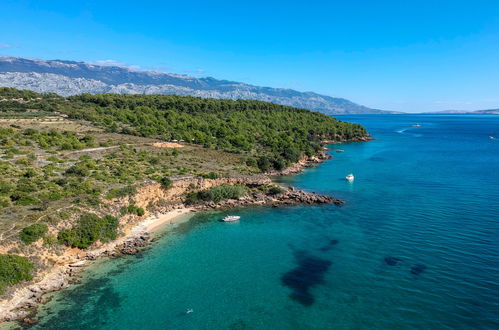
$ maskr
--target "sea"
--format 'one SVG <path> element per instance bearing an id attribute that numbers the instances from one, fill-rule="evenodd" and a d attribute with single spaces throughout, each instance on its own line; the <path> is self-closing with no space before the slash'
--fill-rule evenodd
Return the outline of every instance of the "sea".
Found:
<path id="1" fill-rule="evenodd" d="M 499 329 L 499 115 L 354 115 L 338 116 L 340 120 L 364 124 L 375 140 L 369 142 L 329 145 L 332 159 L 295 176 L 276 178 L 279 183 L 322 194 L 332 195 L 345 201 L 343 206 L 248 207 L 229 211 L 242 217 L 236 224 L 219 222 L 226 212 L 200 212 L 162 230 L 158 241 L 138 255 L 102 261 L 85 272 L 80 283 L 52 295 L 52 300 L 38 311 L 39 322 L 32 329 Z M 356 177 L 352 183 L 344 179 L 350 172 Z"/>

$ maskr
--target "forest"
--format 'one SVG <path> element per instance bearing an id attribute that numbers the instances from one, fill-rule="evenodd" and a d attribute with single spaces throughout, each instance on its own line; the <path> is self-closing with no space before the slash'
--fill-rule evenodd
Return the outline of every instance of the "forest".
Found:
<path id="1" fill-rule="evenodd" d="M 280 170 L 297 161 L 302 154 L 313 155 L 320 149 L 322 140 L 344 141 L 368 135 L 361 125 L 343 122 L 320 113 L 265 102 L 249 100 L 232 100 L 210 99 L 169 95 L 122 95 L 110 94 L 92 95 L 86 94 L 68 98 L 69 103 L 62 106 L 60 111 L 75 119 L 85 119 L 98 126 L 106 127 L 110 131 L 147 137 L 153 137 L 168 141 L 175 140 L 188 142 L 235 153 L 244 153 L 255 158 L 249 160 L 250 164 L 258 164 L 263 162 L 261 158 L 266 156 L 270 161 L 270 167 Z"/>
<path id="2" fill-rule="evenodd" d="M 220 150 L 248 155 L 248 166 L 258 166 L 263 173 L 272 169 L 280 170 L 299 160 L 302 155 L 312 156 L 320 149 L 323 140 L 346 141 L 367 136 L 364 126 L 340 121 L 334 118 L 317 112 L 255 100 L 229 100 L 170 95 L 154 95 L 86 94 L 69 97 L 65 99 L 54 94 L 39 94 L 29 91 L 20 91 L 8 88 L 0 88 L 0 99 L 4 98 L 4 104 L 0 104 L 0 111 L 21 111 L 22 106 L 26 110 L 36 104 L 44 111 L 52 111 L 65 114 L 71 118 L 86 120 L 111 132 L 156 138 L 167 141 L 182 141 Z M 25 102 L 13 102 L 15 106 L 10 105 L 9 98 L 23 98 Z"/>

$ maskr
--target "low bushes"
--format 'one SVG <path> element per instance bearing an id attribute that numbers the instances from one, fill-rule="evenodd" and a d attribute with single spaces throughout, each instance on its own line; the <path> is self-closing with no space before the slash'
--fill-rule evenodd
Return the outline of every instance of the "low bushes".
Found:
<path id="1" fill-rule="evenodd" d="M 209 173 L 200 174 L 201 177 L 208 179 L 217 179 L 219 177 L 217 173 L 213 172 L 209 172 Z"/>
<path id="2" fill-rule="evenodd" d="M 139 216 L 143 216 L 145 214 L 145 210 L 142 208 L 138 207 L 134 205 L 128 205 L 130 206 L 123 207 L 121 210 L 122 214 L 135 214 Z"/>
<path id="3" fill-rule="evenodd" d="M 0 294 L 4 292 L 4 291 L 7 286 L 16 284 L 22 281 L 27 281 L 32 279 L 33 264 L 29 262 L 28 258 L 14 255 L 0 254 Z"/>
<path id="4" fill-rule="evenodd" d="M 167 175 L 159 180 L 159 182 L 162 186 L 164 189 L 168 189 L 172 187 L 173 183 L 173 182 Z"/>
<path id="5" fill-rule="evenodd" d="M 82 249 L 86 249 L 95 242 L 99 240 L 102 242 L 107 242 L 116 239 L 117 235 L 118 219 L 114 217 L 107 215 L 101 218 L 94 214 L 83 214 L 80 218 L 75 226 L 71 229 L 59 231 L 58 240 L 59 242 L 68 246 L 75 247 Z"/>
<path id="6" fill-rule="evenodd" d="M 119 188 L 113 188 L 109 190 L 106 196 L 107 199 L 111 199 L 132 195 L 136 195 L 137 191 L 135 186 L 125 186 L 127 187 Z"/>
<path id="7" fill-rule="evenodd" d="M 195 192 L 192 192 L 187 195 L 187 203 L 192 204 L 201 201 L 212 201 L 216 203 L 226 199 L 236 199 L 245 195 L 248 193 L 248 187 L 241 185 L 224 185 L 213 187 L 209 189 Z"/>
<path id="8" fill-rule="evenodd" d="M 275 195 L 280 194 L 284 192 L 284 189 L 281 187 L 273 185 L 274 186 L 270 186 L 267 193 L 270 195 Z"/>
<path id="9" fill-rule="evenodd" d="M 26 244 L 30 244 L 36 241 L 41 238 L 47 233 L 48 229 L 47 225 L 45 224 L 39 223 L 35 223 L 22 229 L 22 230 L 19 235 L 21 240 Z"/>

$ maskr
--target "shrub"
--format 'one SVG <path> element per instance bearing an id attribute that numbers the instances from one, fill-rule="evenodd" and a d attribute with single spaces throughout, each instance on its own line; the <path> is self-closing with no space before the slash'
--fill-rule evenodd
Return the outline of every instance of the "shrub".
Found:
<path id="1" fill-rule="evenodd" d="M 200 176 L 204 178 L 211 179 L 217 179 L 219 177 L 217 173 L 213 172 L 208 172 L 210 173 L 201 174 Z"/>
<path id="2" fill-rule="evenodd" d="M 159 180 L 160 184 L 164 187 L 162 188 L 168 189 L 172 187 L 173 183 L 173 182 L 167 175 Z"/>
<path id="3" fill-rule="evenodd" d="M 37 175 L 36 171 L 32 169 L 28 169 L 23 175 L 23 177 L 28 178 L 32 178 L 36 176 Z"/>
<path id="4" fill-rule="evenodd" d="M 8 198 L 4 197 L 0 197 L 0 208 L 4 207 L 2 208 L 9 207 L 10 205 L 10 200 Z"/>
<path id="5" fill-rule="evenodd" d="M 82 249 L 86 249 L 95 242 L 99 240 L 105 242 L 116 239 L 117 235 L 118 219 L 114 217 L 107 215 L 101 218 L 94 214 L 83 214 L 77 222 L 76 226 L 71 229 L 59 231 L 58 240 L 59 242 L 68 246 L 75 247 Z"/>
<path id="6" fill-rule="evenodd" d="M 145 210 L 142 208 L 138 207 L 134 205 L 130 205 L 126 207 L 123 207 L 121 210 L 122 215 L 127 213 L 130 214 L 135 214 L 139 216 L 143 216 L 145 214 Z"/>
<path id="7" fill-rule="evenodd" d="M 47 225 L 45 224 L 39 223 L 35 223 L 22 229 L 19 235 L 21 240 L 26 244 L 30 244 L 36 241 L 42 237 L 47 233 L 48 229 Z"/>
<path id="8" fill-rule="evenodd" d="M 16 284 L 22 281 L 27 281 L 32 279 L 33 264 L 25 257 L 17 256 L 16 255 L 0 254 L 0 293 L 2 293 L 7 286 Z"/>
<path id="9" fill-rule="evenodd" d="M 271 163 L 267 156 L 261 156 L 257 161 L 258 168 L 259 168 L 261 172 L 268 172 L 271 168 Z"/>
<path id="10" fill-rule="evenodd" d="M 19 197 L 21 198 L 16 199 L 15 202 L 16 205 L 26 206 L 31 205 L 37 205 L 41 202 L 39 200 L 32 196 L 26 195 L 22 196 Z M 14 197 L 17 198 L 17 196 Z M 12 199 L 12 196 L 11 197 Z"/>
<path id="11" fill-rule="evenodd" d="M 60 159 L 54 156 L 50 156 L 46 158 L 48 159 L 47 160 L 51 162 L 64 163 L 65 161 L 65 160 Z"/>
<path id="12" fill-rule="evenodd" d="M 13 185 L 3 181 L 0 181 L 0 194 L 4 194 L 8 193 L 14 189 L 14 187 Z"/>
<path id="13" fill-rule="evenodd" d="M 59 215 L 61 219 L 65 219 L 66 220 L 70 218 L 70 214 L 68 212 L 62 211 L 59 214 Z"/>
<path id="14" fill-rule="evenodd" d="M 256 167 L 258 166 L 257 161 L 255 158 L 248 158 L 246 161 L 246 165 L 250 167 Z"/>
<path id="15" fill-rule="evenodd" d="M 281 193 L 285 191 L 284 190 L 282 187 L 276 186 L 271 186 L 268 190 L 268 194 L 271 195 L 276 195 Z"/>
<path id="16" fill-rule="evenodd" d="M 291 148 L 286 148 L 282 154 L 282 155 L 286 160 L 290 162 L 295 163 L 299 161 L 301 155 L 299 151 Z"/>
<path id="17" fill-rule="evenodd" d="M 286 161 L 281 157 L 277 157 L 273 159 L 272 164 L 274 169 L 279 171 L 285 169 L 287 165 Z"/>
<path id="18" fill-rule="evenodd" d="M 106 196 L 107 199 L 111 199 L 132 195 L 136 195 L 137 191 L 135 186 L 125 186 L 127 187 L 119 188 L 113 188 L 109 190 Z"/>
<path id="19" fill-rule="evenodd" d="M 197 192 L 193 192 L 188 194 L 186 199 L 187 203 L 195 203 L 199 201 L 212 201 L 216 203 L 226 199 L 236 199 L 243 196 L 247 194 L 248 190 L 247 186 L 239 185 L 221 185 L 206 190 L 202 190 Z"/>
<path id="20" fill-rule="evenodd" d="M 51 235 L 47 235 L 43 237 L 44 245 L 48 246 L 52 246 L 56 244 L 57 242 L 57 238 L 55 236 Z"/>

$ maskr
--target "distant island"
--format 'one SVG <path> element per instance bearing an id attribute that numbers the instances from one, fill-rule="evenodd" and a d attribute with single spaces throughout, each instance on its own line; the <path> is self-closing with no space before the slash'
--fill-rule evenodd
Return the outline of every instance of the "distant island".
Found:
<path id="1" fill-rule="evenodd" d="M 82 62 L 59 60 L 48 60 L 30 59 L 15 57 L 0 57 L 0 86 L 31 90 L 43 93 L 50 92 L 65 96 L 87 93 L 96 94 L 106 93 L 129 94 L 168 94 L 237 100 L 242 99 L 258 100 L 317 111 L 330 115 L 339 114 L 384 114 L 396 112 L 368 108 L 345 99 L 322 95 L 312 92 L 300 92 L 292 89 L 261 87 L 238 82 L 217 79 L 210 77 L 200 78 L 184 75 L 150 71 L 140 71 L 118 66 L 105 66 Z"/>
<path id="2" fill-rule="evenodd" d="M 100 257 L 137 253 L 141 247 L 148 244 L 150 230 L 192 210 L 227 208 L 256 204 L 273 205 L 343 203 L 337 199 L 278 185 L 270 179 L 270 175 L 290 174 L 328 158 L 324 144 L 351 141 L 367 141 L 370 137 L 363 126 L 340 121 L 321 113 L 254 100 L 227 100 L 168 95 L 150 95 L 86 94 L 67 97 L 10 88 L 0 88 L 0 296 L 0 321 L 17 320 L 32 323 L 31 313 L 36 305 L 44 302 L 43 293 L 66 287 L 83 266 Z"/>

